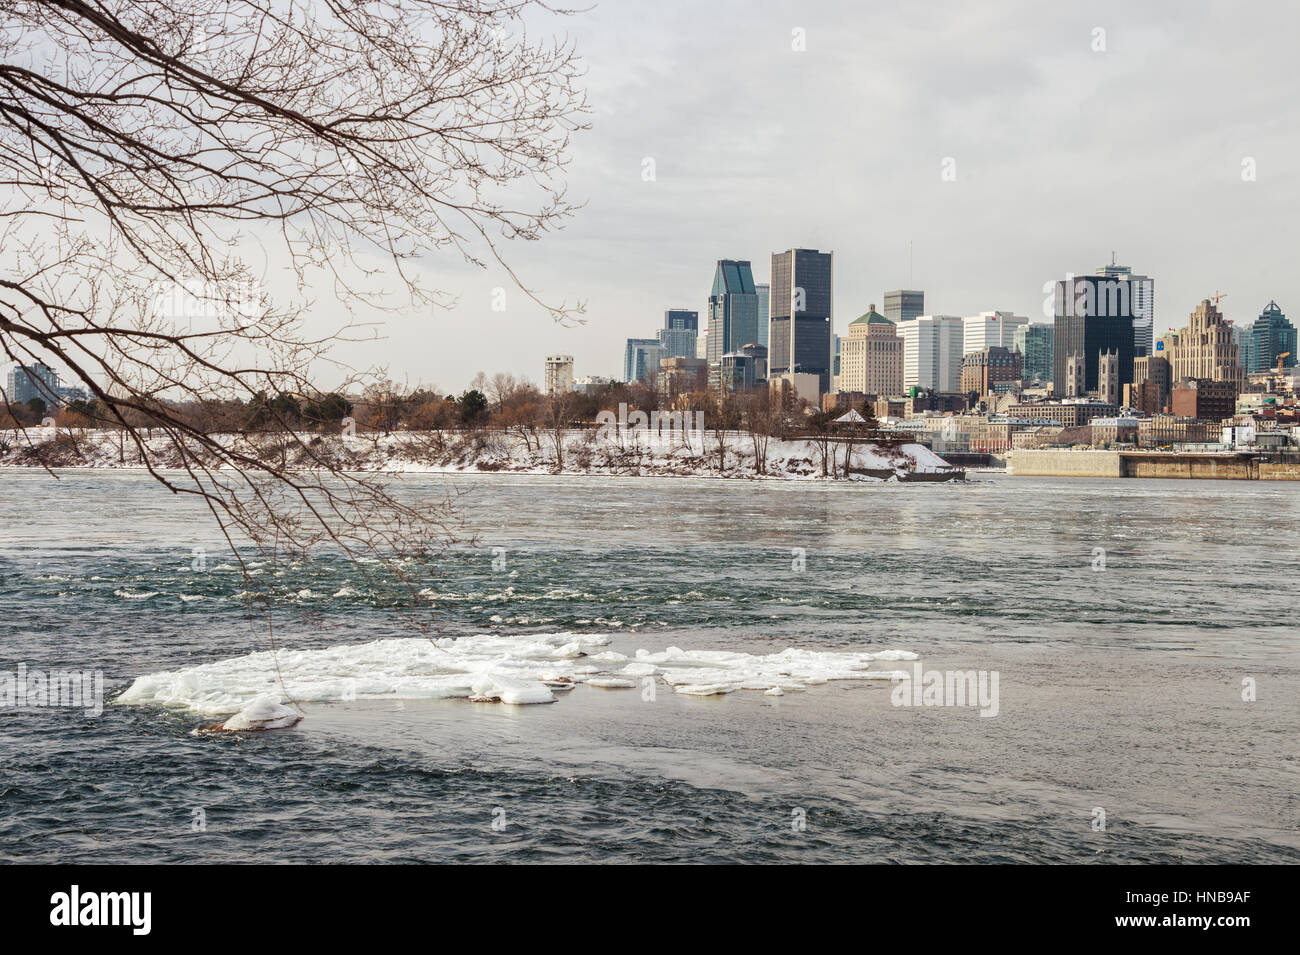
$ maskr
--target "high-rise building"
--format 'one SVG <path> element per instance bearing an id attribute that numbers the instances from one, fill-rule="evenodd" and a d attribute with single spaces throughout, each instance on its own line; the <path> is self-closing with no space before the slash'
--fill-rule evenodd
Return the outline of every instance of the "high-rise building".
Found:
<path id="1" fill-rule="evenodd" d="M 1022 373 L 1025 379 L 1033 381 L 1044 382 L 1051 381 L 1053 373 L 1053 326 L 1035 323 L 1017 326 L 1013 338 L 1013 347 L 1022 354 Z"/>
<path id="2" fill-rule="evenodd" d="M 1117 353 L 1121 386 L 1132 381 L 1134 352 L 1134 331 L 1131 294 L 1128 282 L 1114 277 L 1071 275 L 1055 283 L 1053 354 L 1053 385 L 1056 395 L 1068 395 L 1072 385 L 1080 396 L 1097 388 L 1098 360 L 1101 354 Z M 1067 367 L 1072 361 L 1075 375 L 1067 375 Z"/>
<path id="3" fill-rule="evenodd" d="M 660 361 L 663 356 L 659 339 L 630 339 L 626 342 L 624 366 L 624 381 L 628 383 L 654 381 L 659 368 Z"/>
<path id="4" fill-rule="evenodd" d="M 821 394 L 831 389 L 833 350 L 832 332 L 833 312 L 833 253 L 804 249 L 791 249 L 772 255 L 769 348 L 769 378 L 775 379 L 794 374 L 817 375 Z"/>
<path id="5" fill-rule="evenodd" d="M 905 391 L 914 388 L 954 393 L 960 391 L 961 367 L 963 352 L 963 322 L 961 316 L 921 316 L 897 324 L 897 330 L 904 343 L 903 356 L 903 386 Z"/>
<path id="6" fill-rule="evenodd" d="M 680 308 L 665 309 L 664 329 L 674 329 L 687 330 L 698 334 L 698 311 Z"/>
<path id="7" fill-rule="evenodd" d="M 38 397 L 50 407 L 60 403 L 61 391 L 59 376 L 54 370 L 39 361 L 30 365 L 16 364 L 9 369 L 5 397 L 11 405 L 23 404 Z"/>
<path id="8" fill-rule="evenodd" d="M 1258 362 L 1252 324 L 1238 325 L 1234 322 L 1230 322 L 1233 341 L 1237 347 L 1239 360 L 1245 374 L 1249 374 L 1256 369 Z"/>
<path id="9" fill-rule="evenodd" d="M 876 310 L 873 303 L 867 312 L 850 323 L 846 335 L 840 341 L 841 352 L 836 386 L 839 391 L 888 396 L 901 395 L 903 391 L 903 343 L 894 324 Z"/>
<path id="10" fill-rule="evenodd" d="M 1029 318 L 1004 311 L 986 311 L 973 316 L 963 317 L 963 353 L 968 354 L 981 351 L 985 348 L 994 346 L 1010 349 L 1014 346 L 1016 330 L 1029 324 Z"/>
<path id="11" fill-rule="evenodd" d="M 709 299 L 706 358 L 712 363 L 720 362 L 722 357 L 744 345 L 758 342 L 758 298 L 750 262 L 746 260 L 718 260 L 713 284 Z"/>
<path id="12" fill-rule="evenodd" d="M 682 309 L 669 309 L 665 311 L 664 327 L 657 332 L 663 358 L 676 357 L 695 357 L 696 341 L 698 334 L 698 313 L 692 310 Z"/>
<path id="13" fill-rule="evenodd" d="M 770 319 L 770 284 L 757 284 L 756 289 L 758 301 L 758 336 L 757 343 L 767 347 L 769 343 Z"/>
<path id="14" fill-rule="evenodd" d="M 1154 322 L 1154 279 L 1144 275 L 1135 275 L 1129 266 L 1115 264 L 1113 259 L 1112 264 L 1099 267 L 1095 272 L 1099 276 L 1125 282 L 1133 316 L 1134 338 L 1134 357 L 1152 354 Z"/>
<path id="15" fill-rule="evenodd" d="M 924 313 L 924 290 L 902 290 L 886 291 L 884 298 L 884 316 L 896 324 L 916 318 Z"/>
<path id="16" fill-rule="evenodd" d="M 574 359 L 572 355 L 552 355 L 545 358 L 544 393 L 548 395 L 569 393 L 574 390 Z"/>
<path id="17" fill-rule="evenodd" d="M 767 372 L 767 347 L 756 343 L 743 347 L 724 356 L 719 366 L 714 384 L 715 390 L 734 391 L 757 387 L 765 384 Z"/>
<path id="18" fill-rule="evenodd" d="M 1166 358 L 1170 364 L 1172 378 L 1175 382 L 1188 378 L 1242 383 L 1244 376 L 1231 326 L 1224 318 L 1214 302 L 1206 298 L 1189 316 L 1189 324 L 1177 332 L 1164 335 L 1155 343 L 1156 354 Z"/>
<path id="19" fill-rule="evenodd" d="M 1297 330 L 1289 321 L 1276 302 L 1271 301 L 1250 329 L 1252 366 L 1246 366 L 1248 371 L 1261 372 L 1277 368 L 1278 357 L 1290 351 L 1289 357 L 1283 359 L 1283 367 L 1294 367 L 1297 363 Z"/>

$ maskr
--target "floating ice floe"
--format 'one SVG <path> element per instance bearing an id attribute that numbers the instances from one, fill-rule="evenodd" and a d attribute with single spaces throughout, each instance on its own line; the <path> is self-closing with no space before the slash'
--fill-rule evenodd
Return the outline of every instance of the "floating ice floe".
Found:
<path id="1" fill-rule="evenodd" d="M 180 707 L 205 715 L 236 714 L 222 728 L 243 728 L 241 722 L 270 721 L 300 714 L 281 705 L 284 701 L 313 702 L 452 698 L 517 705 L 554 702 L 556 695 L 583 683 L 600 688 L 634 688 L 640 678 L 654 676 L 684 696 L 715 696 L 748 689 L 776 696 L 837 680 L 890 680 L 894 672 L 868 669 L 875 660 L 917 660 L 917 654 L 906 651 L 836 652 L 792 648 L 769 654 L 670 648 L 659 652 L 637 650 L 634 659 L 607 649 L 610 638 L 603 634 L 562 632 L 524 635 L 484 634 L 431 641 L 420 638 L 397 638 L 317 649 L 264 651 L 173 671 L 142 675 L 114 701 L 123 704 L 159 704 Z M 270 703 L 286 711 L 277 716 Z"/>
<path id="2" fill-rule="evenodd" d="M 294 725 L 302 719 L 302 713 L 280 703 L 278 696 L 268 695 L 256 699 L 246 707 L 220 725 L 220 731 L 254 731 L 286 728 Z"/>

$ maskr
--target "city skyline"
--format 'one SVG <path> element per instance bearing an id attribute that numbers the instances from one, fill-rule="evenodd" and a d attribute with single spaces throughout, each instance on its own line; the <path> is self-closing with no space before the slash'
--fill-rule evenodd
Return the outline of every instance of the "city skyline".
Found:
<path id="1" fill-rule="evenodd" d="M 589 203 L 564 230 L 517 252 L 522 281 L 551 297 L 587 300 L 586 325 L 566 329 L 523 303 L 504 276 L 440 261 L 436 267 L 462 299 L 456 310 L 397 323 L 377 353 L 410 377 L 449 390 L 461 387 L 481 364 L 536 378 L 539 354 L 573 353 L 579 374 L 616 375 L 625 339 L 650 332 L 667 303 L 704 311 L 716 260 L 749 259 L 762 285 L 771 252 L 796 247 L 834 251 L 839 265 L 834 300 L 838 332 L 892 288 L 925 289 L 929 314 L 968 314 L 999 308 L 1045 322 L 1043 283 L 1117 260 L 1158 281 L 1155 334 L 1178 327 L 1201 299 L 1222 289 L 1224 314 L 1240 326 L 1272 300 L 1296 312 L 1300 290 L 1287 245 L 1258 228 L 1300 196 L 1290 157 L 1295 153 L 1298 106 L 1289 96 L 1287 39 L 1300 27 L 1299 12 L 1273 8 L 1248 18 L 1209 8 L 1190 16 L 1176 4 L 1094 4 L 1085 10 L 1050 13 L 1024 3 L 986 4 L 978 13 L 952 5 L 866 13 L 842 3 L 811 11 L 788 5 L 698 7 L 669 1 L 650 13 L 600 6 L 567 24 L 590 66 L 593 129 L 575 138 L 570 194 Z M 504 313 L 490 311 L 491 289 L 505 286 L 511 303 Z M 484 356 L 478 335 L 491 329 L 495 357 Z M 732 84 L 742 72 L 754 88 L 738 99 Z M 821 149 L 790 151 L 789 141 L 816 140 Z M 436 355 L 421 345 L 431 334 L 446 342 Z M 942 180 L 944 158 L 955 159 L 955 181 Z M 795 28 L 805 30 L 806 49 L 790 49 Z M 1105 51 L 1092 51 L 1096 28 L 1105 29 Z M 1241 179 L 1246 158 L 1254 159 L 1255 181 Z M 643 179 L 643 160 L 654 159 L 652 182 Z"/>

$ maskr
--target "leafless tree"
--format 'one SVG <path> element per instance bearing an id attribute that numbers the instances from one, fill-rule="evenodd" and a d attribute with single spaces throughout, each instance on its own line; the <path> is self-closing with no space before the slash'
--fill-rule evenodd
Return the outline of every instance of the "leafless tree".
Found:
<path id="1" fill-rule="evenodd" d="M 439 251 L 505 273 L 558 319 L 573 319 L 582 307 L 545 301 L 518 279 L 502 254 L 510 240 L 537 240 L 573 212 L 562 185 L 571 134 L 586 125 L 580 63 L 567 39 L 534 39 L 523 23 L 556 14 L 533 0 L 57 0 L 0 0 L 0 353 L 11 361 L 63 368 L 98 401 L 103 424 L 118 427 L 153 476 L 172 492 L 201 497 L 233 545 L 241 538 L 278 553 L 332 543 L 350 556 L 424 554 L 453 534 L 445 501 L 411 502 L 378 477 L 348 473 L 322 447 L 348 438 L 308 439 L 289 431 L 277 454 L 213 432 L 178 407 L 226 400 L 316 394 L 312 382 L 327 372 L 354 394 L 367 378 L 340 358 L 338 344 L 374 334 L 354 316 L 370 309 L 450 305 L 454 297 L 432 286 L 422 263 Z M 315 332 L 307 318 L 307 289 L 327 289 L 351 311 L 342 327 Z M 254 247 L 284 268 L 302 294 L 277 295 L 259 276 Z"/>
<path id="2" fill-rule="evenodd" d="M 743 424 L 750 437 L 755 459 L 755 474 L 763 475 L 767 473 L 768 444 L 778 426 L 780 414 L 778 402 L 773 397 L 770 389 L 763 387 L 752 389 L 741 397 L 741 412 Z"/>

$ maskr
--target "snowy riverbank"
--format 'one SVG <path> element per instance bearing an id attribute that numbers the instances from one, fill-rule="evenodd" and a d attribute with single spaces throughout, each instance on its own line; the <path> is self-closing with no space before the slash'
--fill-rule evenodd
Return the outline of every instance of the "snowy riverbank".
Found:
<path id="1" fill-rule="evenodd" d="M 355 472 L 424 473 L 502 472 L 790 479 L 823 479 L 823 472 L 860 481 L 942 479 L 955 472 L 942 459 L 920 444 L 831 443 L 826 447 L 818 440 L 755 439 L 746 433 L 624 431 L 611 438 L 596 431 L 574 431 L 561 434 L 489 431 L 471 432 L 404 432 L 345 435 L 228 434 L 216 436 L 224 446 L 291 470 L 311 469 L 326 464 Z M 139 468 L 145 463 L 132 441 L 116 431 L 34 429 L 0 432 L 0 467 Z M 180 467 L 185 457 L 169 436 L 158 430 L 144 439 L 155 467 Z"/>

